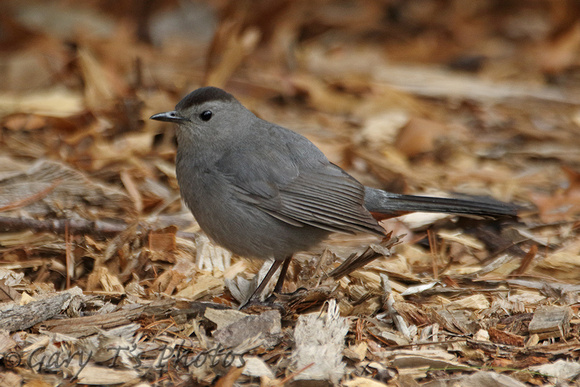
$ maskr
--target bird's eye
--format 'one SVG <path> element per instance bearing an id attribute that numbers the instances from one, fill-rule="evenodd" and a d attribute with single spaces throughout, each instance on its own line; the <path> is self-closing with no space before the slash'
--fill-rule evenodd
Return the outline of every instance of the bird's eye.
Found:
<path id="1" fill-rule="evenodd" d="M 199 117 L 204 121 L 208 121 L 212 118 L 213 114 L 211 111 L 207 110 L 201 113 Z"/>

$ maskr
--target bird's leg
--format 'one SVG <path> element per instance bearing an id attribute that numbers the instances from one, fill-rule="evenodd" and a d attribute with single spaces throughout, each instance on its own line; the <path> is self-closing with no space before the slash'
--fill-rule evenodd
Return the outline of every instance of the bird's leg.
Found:
<path id="1" fill-rule="evenodd" d="M 254 291 L 250 297 L 247 302 L 240 306 L 240 309 L 243 309 L 251 305 L 256 304 L 261 304 L 259 298 L 262 293 L 272 277 L 280 266 L 282 264 L 282 268 L 279 277 L 275 286 L 274 293 L 280 293 L 282 288 L 289 264 L 291 260 L 292 256 L 290 256 L 283 261 L 279 260 L 275 260 L 264 278 L 259 285 Z M 265 304 L 270 304 L 272 296 Z"/>
<path id="2" fill-rule="evenodd" d="M 288 256 L 283 262 L 283 264 L 276 284 L 273 292 L 276 293 L 281 293 L 283 285 L 292 256 Z"/>
<path id="3" fill-rule="evenodd" d="M 256 289 L 255 289 L 250 298 L 250 300 L 252 300 L 259 297 L 269 282 L 271 278 L 275 273 L 279 267 L 283 262 L 284 261 L 279 260 L 275 260 L 271 267 L 264 278 Z"/>

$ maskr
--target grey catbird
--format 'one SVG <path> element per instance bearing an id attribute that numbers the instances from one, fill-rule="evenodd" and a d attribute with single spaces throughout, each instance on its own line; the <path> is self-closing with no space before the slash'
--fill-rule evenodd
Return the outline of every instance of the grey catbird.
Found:
<path id="1" fill-rule="evenodd" d="M 181 195 L 205 233 L 216 242 L 236 254 L 264 259 L 275 258 L 275 262 L 254 294 L 259 295 L 280 265 L 285 262 L 274 290 L 280 292 L 289 262 L 295 252 L 307 250 L 324 239 L 332 232 L 365 232 L 383 236 L 385 232 L 371 213 L 381 216 L 417 211 L 496 216 L 515 215 L 515 206 L 495 201 L 478 201 L 393 194 L 382 190 L 365 187 L 339 167 L 329 161 L 315 145 L 303 136 L 257 117 L 237 101 L 231 94 L 214 87 L 204 87 L 191 92 L 177 104 L 175 110 L 153 115 L 151 119 L 176 123 L 178 145 L 176 166 Z"/>

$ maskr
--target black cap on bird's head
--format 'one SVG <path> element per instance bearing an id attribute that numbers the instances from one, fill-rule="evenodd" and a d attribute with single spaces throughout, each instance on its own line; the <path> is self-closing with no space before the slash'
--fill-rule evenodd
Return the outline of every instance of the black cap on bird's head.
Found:
<path id="1" fill-rule="evenodd" d="M 181 100 L 176 106 L 176 110 L 184 110 L 188 108 L 196 105 L 200 105 L 207 102 L 216 101 L 224 101 L 228 102 L 235 101 L 234 96 L 219 88 L 215 87 L 204 87 L 195 90 L 190 93 Z"/>
<path id="2" fill-rule="evenodd" d="M 173 111 L 165 112 L 156 114 L 150 117 L 150 119 L 169 122 L 179 123 L 185 121 L 189 121 L 188 119 L 180 114 L 178 113 L 184 111 L 191 107 L 196 106 L 213 101 L 219 101 L 232 102 L 237 100 L 232 95 L 221 89 L 216 87 L 203 87 L 193 91 L 187 95 L 176 105 L 176 109 Z"/>

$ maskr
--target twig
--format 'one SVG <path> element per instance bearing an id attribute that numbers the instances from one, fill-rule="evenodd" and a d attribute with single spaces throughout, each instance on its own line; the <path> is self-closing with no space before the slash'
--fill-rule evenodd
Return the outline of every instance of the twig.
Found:
<path id="1" fill-rule="evenodd" d="M 52 183 L 50 186 L 43 190 L 33 195 L 4 206 L 0 208 L 0 212 L 12 210 L 19 208 L 24 207 L 41 199 L 47 196 L 61 183 L 62 179 L 58 179 Z"/>
<path id="2" fill-rule="evenodd" d="M 284 378 L 284 379 L 275 385 L 279 386 L 282 386 L 306 370 L 314 365 L 316 363 L 311 363 L 306 366 L 299 370 L 298 370 Z"/>
<path id="3" fill-rule="evenodd" d="M 53 232 L 59 234 L 64 234 L 68 223 L 69 230 L 73 234 L 95 234 L 107 236 L 117 234 L 127 229 L 128 225 L 124 223 L 99 220 L 95 221 L 91 221 L 83 219 L 47 219 L 43 220 L 28 218 L 0 217 L 0 231 L 9 232 L 28 230 Z"/>
<path id="4" fill-rule="evenodd" d="M 389 256 L 390 254 L 389 249 L 400 242 L 401 235 L 393 238 L 391 238 L 391 233 L 389 233 L 379 245 L 370 245 L 362 254 L 353 254 L 350 256 L 336 268 L 326 275 L 327 277 L 331 277 L 337 280 L 366 265 L 376 259 L 382 256 Z"/>

